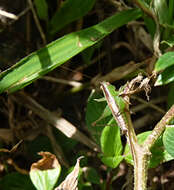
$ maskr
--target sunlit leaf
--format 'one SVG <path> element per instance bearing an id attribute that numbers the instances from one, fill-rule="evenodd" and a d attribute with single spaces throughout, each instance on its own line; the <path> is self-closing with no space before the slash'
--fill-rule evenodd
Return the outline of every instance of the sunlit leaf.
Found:
<path id="1" fill-rule="evenodd" d="M 102 157 L 101 158 L 102 162 L 106 165 L 112 168 L 116 168 L 124 158 L 123 156 L 109 156 L 111 157 L 107 156 L 106 157 L 104 156 Z"/>
<path id="2" fill-rule="evenodd" d="M 173 157 L 174 157 L 174 127 L 167 127 L 164 133 L 163 138 L 163 142 L 167 152 Z"/>
<path id="3" fill-rule="evenodd" d="M 173 65 L 174 65 L 174 52 L 168 52 L 166 53 L 161 56 L 160 57 L 156 63 L 155 66 L 155 71 L 160 71 L 165 69 Z"/>
<path id="4" fill-rule="evenodd" d="M 169 16 L 169 12 L 167 4 L 167 1 L 165 0 L 155 0 L 154 3 L 154 8 L 156 12 L 156 13 L 158 16 L 160 24 L 165 24 L 170 23 Z"/>
<path id="5" fill-rule="evenodd" d="M 116 156 L 121 155 L 122 151 L 122 145 L 120 135 L 120 129 L 116 123 L 114 119 L 112 119 L 105 127 L 102 132 L 101 139 L 101 145 L 102 151 L 105 157 L 106 156 Z"/>
<path id="6" fill-rule="evenodd" d="M 174 81 L 174 65 L 171 66 L 167 68 L 160 74 L 159 75 L 155 83 L 155 86 L 165 85 L 169 83 Z"/>
<path id="7" fill-rule="evenodd" d="M 149 168 L 153 168 L 157 166 L 161 163 L 166 162 L 172 159 L 170 155 L 166 152 L 163 145 L 162 138 L 160 137 L 155 143 L 151 149 L 151 151 L 152 155 L 148 166 Z M 129 163 L 133 165 L 133 161 L 132 157 L 130 153 L 130 150 L 128 145 L 126 145 L 125 152 L 124 151 L 125 159 L 128 163 Z M 147 131 L 147 132 L 142 133 L 138 135 L 138 140 L 139 144 L 143 144 L 143 143 L 146 139 L 151 133 L 151 131 Z"/>
<path id="8" fill-rule="evenodd" d="M 56 183 L 60 173 L 61 169 L 61 167 L 56 158 L 55 155 L 52 154 L 48 152 L 41 152 L 39 153 L 42 157 L 43 155 L 43 158 L 37 162 L 32 164 L 30 171 L 30 177 L 33 183 L 37 189 L 38 190 L 52 190 L 55 184 Z"/>
<path id="9" fill-rule="evenodd" d="M 81 52 L 85 49 L 97 43 L 106 36 L 110 34 L 114 30 L 122 26 L 130 21 L 134 20 L 141 17 L 142 13 L 139 9 L 133 9 L 129 10 L 123 11 L 112 16 L 106 19 L 102 22 L 98 24 L 83 30 L 66 35 L 59 39 L 49 44 L 45 47 L 33 53 L 19 61 L 17 64 L 5 71 L 0 73 L 0 93 L 5 92 L 3 91 L 13 92 L 26 86 L 35 80 L 39 78 L 45 74 L 59 66 L 74 56 Z"/>

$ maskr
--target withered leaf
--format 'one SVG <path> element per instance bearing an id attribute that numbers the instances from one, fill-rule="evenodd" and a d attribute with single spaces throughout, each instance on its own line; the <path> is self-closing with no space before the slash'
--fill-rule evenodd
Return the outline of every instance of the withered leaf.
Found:
<path id="1" fill-rule="evenodd" d="M 57 190 L 78 190 L 77 183 L 78 185 L 78 181 L 79 167 L 80 159 L 84 157 L 79 157 L 77 160 L 76 164 L 73 170 L 65 179 L 57 188 L 54 189 Z"/>
<path id="2" fill-rule="evenodd" d="M 59 166 L 58 160 L 57 160 L 55 155 L 54 155 L 49 152 L 39 152 L 38 154 L 42 156 L 43 158 L 41 159 L 37 162 L 32 164 L 31 169 L 32 170 L 44 170 L 53 169 L 57 167 L 58 166 Z"/>
<path id="3" fill-rule="evenodd" d="M 47 190 L 51 190 L 54 188 L 55 184 L 56 183 L 60 173 L 61 169 L 61 167 L 56 158 L 56 156 L 48 152 L 41 152 L 38 154 L 44 157 L 37 162 L 32 164 L 30 172 L 30 177 L 34 185 L 35 185 L 36 189 L 41 190 L 45 189 Z"/>

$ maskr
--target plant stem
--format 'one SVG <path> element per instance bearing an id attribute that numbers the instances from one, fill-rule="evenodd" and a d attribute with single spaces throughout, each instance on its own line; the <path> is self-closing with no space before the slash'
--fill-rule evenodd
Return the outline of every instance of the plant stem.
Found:
<path id="1" fill-rule="evenodd" d="M 148 162 L 150 158 L 150 149 L 163 132 L 165 130 L 165 126 L 173 119 L 174 115 L 174 105 L 171 107 L 169 111 L 165 114 L 161 120 L 155 127 L 151 134 L 146 140 L 143 145 L 138 144 L 137 137 L 134 130 L 129 111 L 126 111 L 125 114 L 126 117 L 123 117 L 123 114 L 118 114 L 122 112 L 121 111 L 117 103 L 112 95 L 109 90 L 108 86 L 109 84 L 105 82 L 102 82 L 101 85 L 104 95 L 115 119 L 125 135 L 129 144 L 131 152 L 134 162 L 134 190 L 147 190 L 147 178 Z M 124 99 L 126 99 L 125 103 L 126 105 L 126 109 L 129 110 L 129 97 L 125 95 Z"/>
<path id="2" fill-rule="evenodd" d="M 171 120 L 173 119 L 174 115 L 174 104 L 163 117 L 160 121 L 155 127 L 152 132 L 148 137 L 144 143 L 144 147 L 145 146 L 147 150 L 151 150 L 150 149 L 154 144 L 158 138 L 159 138 L 165 129 L 166 125 L 168 125 Z"/>
<path id="3" fill-rule="evenodd" d="M 131 119 L 130 114 L 129 112 L 126 112 L 126 116 L 128 123 L 128 140 L 131 150 L 132 155 L 134 162 L 134 190 L 145 190 L 148 188 L 146 187 L 147 181 L 147 168 L 149 153 L 149 151 L 145 151 L 143 147 L 142 146 L 138 144 L 137 138 L 135 133 Z"/>
<path id="4" fill-rule="evenodd" d="M 137 158 L 135 163 L 134 161 L 134 190 L 146 190 L 147 188 L 147 178 L 148 162 L 148 154 L 147 154 L 144 152 L 142 147 L 139 147 L 139 151 L 136 152 Z"/>
<path id="5" fill-rule="evenodd" d="M 155 16 L 153 11 L 150 7 L 145 1 L 139 0 L 133 0 L 135 4 L 143 10 L 143 12 L 144 12 L 148 15 L 154 19 Z"/>

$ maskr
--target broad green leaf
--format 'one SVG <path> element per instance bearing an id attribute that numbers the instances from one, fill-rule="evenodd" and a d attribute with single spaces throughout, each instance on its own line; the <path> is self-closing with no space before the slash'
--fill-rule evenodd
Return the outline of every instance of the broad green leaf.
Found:
<path id="1" fill-rule="evenodd" d="M 121 161 L 122 161 L 123 157 L 122 155 L 121 157 L 122 150 L 122 146 L 120 134 L 120 129 L 116 123 L 116 121 L 112 118 L 108 123 L 108 125 L 103 129 L 101 137 L 101 147 L 103 154 L 101 155 L 100 156 L 103 163 L 108 166 L 114 168 L 116 168 Z"/>
<path id="2" fill-rule="evenodd" d="M 167 1 L 165 0 L 155 0 L 154 3 L 154 8 L 156 12 L 156 13 L 158 16 L 160 24 L 165 24 L 170 23 L 169 14 L 168 6 L 167 5 Z"/>
<path id="3" fill-rule="evenodd" d="M 149 168 L 153 168 L 157 166 L 161 163 L 165 161 L 170 161 L 165 159 L 169 158 L 167 154 L 165 155 L 164 149 L 162 141 L 162 140 L 161 136 L 156 142 L 152 148 L 151 147 L 151 151 L 152 155 L 148 166 Z M 128 144 L 127 143 L 124 154 L 125 156 L 125 160 L 129 163 L 133 165 L 133 161 Z M 147 131 L 142 133 L 137 136 L 139 144 L 143 144 L 143 143 L 146 139 L 151 133 L 151 131 Z"/>
<path id="4" fill-rule="evenodd" d="M 167 152 L 173 157 L 174 157 L 174 127 L 167 127 L 163 135 L 163 142 Z"/>
<path id="5" fill-rule="evenodd" d="M 106 103 L 105 99 L 99 94 L 95 92 L 93 92 L 90 96 L 88 100 L 87 108 L 86 113 L 86 121 L 88 128 L 90 131 L 92 135 L 98 144 L 100 144 L 100 136 L 103 129 L 107 124 L 108 126 L 108 122 L 110 122 L 112 118 L 113 117 L 110 109 Z M 109 85 L 108 88 L 110 92 L 114 98 L 120 108 L 120 113 L 121 111 L 123 115 L 124 113 L 125 104 L 122 98 L 118 96 L 119 94 L 119 92 L 115 90 L 115 87 L 111 85 Z M 113 125 L 111 123 L 109 124 Z"/>
<path id="6" fill-rule="evenodd" d="M 33 183 L 37 189 L 38 190 L 52 190 L 60 174 L 61 168 L 61 167 L 56 158 L 55 155 L 52 154 L 48 152 L 40 152 L 39 154 L 44 157 L 36 163 L 32 164 L 30 172 L 30 177 Z"/>
<path id="7" fill-rule="evenodd" d="M 108 157 L 102 157 L 101 159 L 104 164 L 112 168 L 116 168 L 120 163 L 123 159 L 125 157 L 121 156 L 118 156 L 112 157 L 106 156 Z"/>
<path id="8" fill-rule="evenodd" d="M 164 158 L 163 162 L 167 162 L 173 160 L 174 160 L 174 157 L 167 152 L 167 150 L 164 150 Z"/>
<path id="9" fill-rule="evenodd" d="M 174 65 L 174 52 L 168 52 L 166 53 L 161 56 L 160 57 L 156 63 L 155 66 L 155 71 L 161 71 L 173 65 Z"/>
<path id="10" fill-rule="evenodd" d="M 36 7 L 37 13 L 40 19 L 42 19 L 46 21 L 48 21 L 48 6 L 46 0 L 34 0 L 34 3 Z"/>
<path id="11" fill-rule="evenodd" d="M 89 97 L 88 99 L 87 106 L 86 114 L 85 118 L 88 129 L 93 137 L 97 143 L 98 144 L 100 144 L 100 139 L 101 133 L 103 129 L 108 122 L 112 117 L 112 116 L 110 117 L 106 115 L 105 116 L 107 117 L 101 118 L 105 109 L 106 109 L 106 101 L 98 102 L 94 99 L 98 99 L 102 97 L 102 95 L 98 93 L 93 91 Z M 101 121 L 96 122 L 98 119 Z M 111 116 L 111 111 L 110 114 Z M 96 123 L 95 125 L 93 124 Z M 100 117 L 101 119 L 99 119 Z M 109 112 L 109 109 L 108 110 Z"/>
<path id="12" fill-rule="evenodd" d="M 155 86 L 165 85 L 169 83 L 174 81 L 174 65 L 171 66 L 167 68 L 160 74 L 159 75 L 155 83 Z"/>
<path id="13" fill-rule="evenodd" d="M 164 160 L 168 157 L 167 156 L 165 153 L 164 146 L 163 147 L 162 137 L 160 137 L 155 143 L 151 149 L 152 156 L 151 157 L 149 165 L 149 168 L 153 168 L 157 167 L 157 166 L 165 161 L 169 161 L 168 160 Z M 165 157 L 166 155 L 166 158 Z"/>
<path id="14" fill-rule="evenodd" d="M 36 190 L 30 179 L 28 175 L 24 175 L 17 172 L 13 172 L 13 173 L 8 174 L 1 178 L 0 181 L 0 189 L 3 190 Z"/>
<path id="15" fill-rule="evenodd" d="M 8 69 L 0 74 L 0 93 L 5 92 L 3 91 L 13 92 L 22 88 L 52 70 L 59 66 L 74 56 L 81 52 L 85 49 L 97 43 L 106 36 L 110 34 L 114 30 L 122 26 L 130 21 L 134 20 L 141 17 L 142 13 L 139 9 L 133 9 L 129 10 L 123 11 L 112 16 L 108 18 L 102 22 L 98 24 L 83 30 L 66 35 L 59 39 L 49 44 L 45 47 L 35 52 L 24 58 L 12 67 Z"/>
<path id="16" fill-rule="evenodd" d="M 77 20 L 85 15 L 91 10 L 94 5 L 96 0 L 74 0 L 66 0 L 61 7 L 55 14 L 51 20 L 50 23 L 50 32 L 51 34 L 55 34 L 57 32 L 65 26 L 70 23 L 76 20 Z"/>
<path id="17" fill-rule="evenodd" d="M 111 119 L 111 120 L 105 128 L 103 129 L 101 137 L 101 145 L 102 151 L 104 156 L 120 156 L 122 152 L 122 145 L 120 135 L 120 129 L 116 123 L 114 119 Z"/>

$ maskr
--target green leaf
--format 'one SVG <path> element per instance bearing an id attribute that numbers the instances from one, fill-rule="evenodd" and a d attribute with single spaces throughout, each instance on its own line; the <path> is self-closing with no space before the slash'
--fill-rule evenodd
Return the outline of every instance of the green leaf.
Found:
<path id="1" fill-rule="evenodd" d="M 170 21 L 169 16 L 169 11 L 166 0 L 155 0 L 154 3 L 154 8 L 158 16 L 160 24 L 166 24 L 168 23 L 169 25 Z"/>
<path id="2" fill-rule="evenodd" d="M 139 9 L 133 9 L 129 10 L 123 11 L 112 16 L 108 18 L 102 22 L 98 24 L 83 30 L 66 35 L 59 39 L 49 44 L 45 47 L 35 52 L 24 58 L 12 67 L 5 71 L 0 74 L 0 93 L 5 92 L 3 91 L 13 92 L 22 88 L 52 70 L 59 66 L 74 56 L 81 52 L 85 49 L 97 43 L 106 36 L 110 34 L 114 30 L 122 26 L 130 21 L 134 20 L 141 17 L 142 13 Z"/>
<path id="3" fill-rule="evenodd" d="M 112 168 L 116 168 L 120 163 L 123 159 L 125 157 L 121 156 L 109 157 L 110 156 L 104 157 L 104 155 L 101 159 L 102 162 L 106 165 Z"/>
<path id="4" fill-rule="evenodd" d="M 37 189 L 38 190 L 52 190 L 60 174 L 61 168 L 55 156 L 55 155 L 52 154 L 48 152 L 40 152 L 40 156 L 41 155 L 44 157 L 36 163 L 32 164 L 30 172 L 30 177 L 33 183 Z"/>
<path id="5" fill-rule="evenodd" d="M 120 135 L 120 129 L 116 123 L 116 121 L 112 118 L 108 123 L 108 125 L 103 129 L 101 137 L 101 146 L 103 154 L 101 155 L 100 156 L 103 163 L 108 166 L 114 168 L 116 168 L 121 161 L 122 161 L 123 157 L 124 156 L 121 156 L 123 146 L 122 148 L 122 145 Z"/>
<path id="6" fill-rule="evenodd" d="M 122 145 L 120 135 L 120 129 L 116 123 L 114 119 L 111 119 L 108 123 L 108 125 L 103 129 L 101 137 L 101 145 L 102 151 L 105 157 L 106 156 L 120 156 L 122 152 Z"/>
<path id="7" fill-rule="evenodd" d="M 158 72 L 163 70 L 173 65 L 174 65 L 174 52 L 168 52 L 166 53 L 161 56 L 160 57 L 156 63 L 155 66 L 155 71 L 156 71 Z"/>
<path id="8" fill-rule="evenodd" d="M 15 172 L 8 174 L 1 178 L 0 183 L 0 189 L 5 190 L 35 190 L 35 188 L 32 183 L 28 175 L 25 175 Z"/>
<path id="9" fill-rule="evenodd" d="M 170 155 L 167 151 L 166 149 L 164 152 L 164 158 L 163 162 L 167 162 L 173 160 L 174 160 L 174 157 Z"/>
<path id="10" fill-rule="evenodd" d="M 34 3 L 36 7 L 37 13 L 40 19 L 42 19 L 46 21 L 48 21 L 48 6 L 46 0 L 34 0 Z"/>
<path id="11" fill-rule="evenodd" d="M 103 129 L 108 122 L 112 117 L 112 116 L 109 117 L 109 114 L 104 115 L 103 113 L 107 112 L 103 110 L 105 110 L 107 105 L 106 106 L 106 101 L 98 102 L 94 99 L 98 99 L 102 97 L 102 95 L 98 93 L 93 91 L 89 97 L 88 100 L 86 114 L 85 118 L 88 129 L 90 132 L 92 136 L 99 145 L 100 143 L 100 139 L 101 133 Z M 99 119 L 99 120 L 97 123 L 96 121 Z M 104 116 L 102 119 L 101 116 Z M 93 124 L 96 123 L 96 125 Z M 111 111 L 110 114 L 111 115 Z M 109 112 L 109 109 L 108 110 Z"/>
<path id="12" fill-rule="evenodd" d="M 50 32 L 51 34 L 55 34 L 57 32 L 65 26 L 70 23 L 76 20 L 77 20 L 85 15 L 92 9 L 94 5 L 96 0 L 74 0 L 66 0 L 61 7 L 56 13 L 51 20 L 50 25 Z"/>
<path id="13" fill-rule="evenodd" d="M 150 168 L 154 168 L 160 164 L 161 163 L 165 161 L 169 161 L 167 160 L 167 156 L 169 158 L 167 154 L 165 154 L 163 145 L 161 136 L 155 143 L 151 149 L 152 156 L 151 157 L 148 167 Z M 130 153 L 130 149 L 128 143 L 125 148 L 125 153 L 124 151 L 125 159 L 126 161 L 132 165 L 133 165 L 133 161 L 132 157 Z M 138 140 L 139 145 L 140 144 L 144 144 L 143 143 L 146 139 L 151 133 L 151 131 L 147 131 L 142 133 L 137 136 Z"/>
<path id="14" fill-rule="evenodd" d="M 163 142 L 167 152 L 173 157 L 174 157 L 174 127 L 167 127 L 163 135 Z"/>
<path id="15" fill-rule="evenodd" d="M 156 29 L 156 26 L 154 20 L 150 17 L 146 15 L 144 15 L 144 22 L 148 30 L 148 31 L 153 39 L 153 37 L 154 37 Z"/>
<path id="16" fill-rule="evenodd" d="M 155 83 L 155 86 L 165 85 L 169 83 L 174 81 L 174 65 L 173 65 L 169 67 L 162 72 L 158 77 Z"/>
<path id="17" fill-rule="evenodd" d="M 100 136 L 103 129 L 107 124 L 108 126 L 108 122 L 111 122 L 110 125 L 116 125 L 115 120 L 112 124 L 113 120 L 111 120 L 113 117 L 111 111 L 109 107 L 106 103 L 106 101 L 101 95 L 96 92 L 92 92 L 88 100 L 87 108 L 86 113 L 86 123 L 92 135 L 98 144 L 100 144 Z M 122 98 L 118 96 L 119 94 L 119 92 L 114 89 L 116 88 L 112 85 L 108 85 L 108 88 L 110 92 L 114 98 L 120 108 L 120 110 L 124 115 L 123 111 L 124 113 L 125 104 Z"/>

